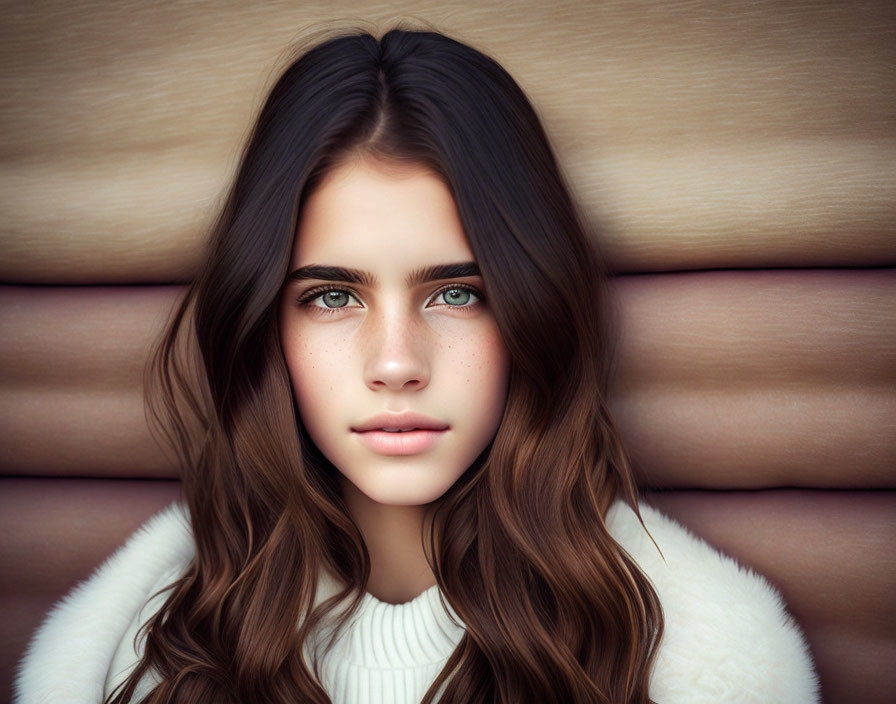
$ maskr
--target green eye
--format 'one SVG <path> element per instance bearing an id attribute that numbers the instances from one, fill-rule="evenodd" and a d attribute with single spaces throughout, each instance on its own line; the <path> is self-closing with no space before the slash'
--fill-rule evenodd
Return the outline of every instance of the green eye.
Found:
<path id="1" fill-rule="evenodd" d="M 476 290 L 471 287 L 454 285 L 454 286 L 445 288 L 436 295 L 434 302 L 438 302 L 441 298 L 449 307 L 466 308 L 473 307 L 482 300 L 482 295 Z"/>
<path id="2" fill-rule="evenodd" d="M 321 297 L 326 307 L 335 308 L 344 307 L 349 302 L 349 296 L 345 291 L 332 290 L 323 293 Z"/>
<path id="3" fill-rule="evenodd" d="M 308 292 L 297 300 L 298 305 L 308 308 L 313 308 L 319 311 L 330 312 L 348 306 L 355 297 L 352 293 L 346 290 L 333 288 L 323 289 L 318 288 Z"/>
<path id="4" fill-rule="evenodd" d="M 449 289 L 443 293 L 446 303 L 453 305 L 464 305 L 469 302 L 471 295 L 470 291 L 463 289 Z"/>

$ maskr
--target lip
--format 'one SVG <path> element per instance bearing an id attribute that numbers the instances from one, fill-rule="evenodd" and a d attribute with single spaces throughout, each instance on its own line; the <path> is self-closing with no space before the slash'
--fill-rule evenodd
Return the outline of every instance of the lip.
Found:
<path id="1" fill-rule="evenodd" d="M 387 432 L 380 430 L 372 430 L 356 433 L 361 442 L 375 453 L 385 455 L 413 455 L 425 452 L 433 448 L 441 437 L 447 433 L 447 429 L 443 430 L 423 430 L 419 429 L 405 432 Z"/>
<path id="2" fill-rule="evenodd" d="M 383 412 L 369 418 L 351 429 L 363 444 L 375 453 L 385 455 L 413 455 L 429 451 L 449 429 L 449 425 L 425 415 L 408 411 L 400 413 Z M 386 428 L 393 430 L 401 430 L 405 432 L 386 432 Z"/>
<path id="3" fill-rule="evenodd" d="M 366 433 L 372 431 L 381 431 L 385 429 L 411 431 L 415 430 L 428 431 L 443 431 L 449 428 L 448 424 L 418 413 L 409 412 L 391 413 L 385 412 L 374 415 L 356 426 L 352 426 L 351 430 L 357 433 Z"/>

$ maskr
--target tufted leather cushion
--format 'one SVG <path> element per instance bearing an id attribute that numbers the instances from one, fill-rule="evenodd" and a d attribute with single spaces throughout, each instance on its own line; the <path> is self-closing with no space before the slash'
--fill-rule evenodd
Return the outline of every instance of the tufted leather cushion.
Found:
<path id="1" fill-rule="evenodd" d="M 516 77 L 538 108 L 573 188 L 611 265 L 621 327 L 610 403 L 650 500 L 712 543 L 770 577 L 805 630 L 819 667 L 825 702 L 886 702 L 896 687 L 895 561 L 896 515 L 896 170 L 894 13 L 889 2 L 607 2 L 425 3 L 417 1 L 398 8 L 492 54 Z M 0 484 L 3 637 L 0 641 L 0 699 L 8 698 L 13 666 L 49 606 L 98 565 L 133 529 L 179 493 L 172 461 L 148 435 L 142 407 L 141 376 L 147 350 L 198 261 L 200 246 L 257 107 L 295 40 L 342 16 L 375 30 L 391 25 L 397 6 L 365 1 L 318 5 L 238 3 L 147 5 L 46 1 L 9 10 L 0 31 L 0 205 Z"/>

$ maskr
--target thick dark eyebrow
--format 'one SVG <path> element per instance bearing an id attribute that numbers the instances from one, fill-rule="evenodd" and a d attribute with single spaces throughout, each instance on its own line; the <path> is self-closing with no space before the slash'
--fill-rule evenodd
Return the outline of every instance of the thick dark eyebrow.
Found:
<path id="1" fill-rule="evenodd" d="M 376 285 L 376 278 L 368 272 L 350 268 L 325 265 L 308 265 L 299 268 L 290 273 L 287 278 L 287 282 L 313 279 L 314 280 L 335 281 L 359 284 L 370 287 Z M 411 272 L 406 278 L 405 282 L 408 288 L 424 283 L 446 279 L 481 276 L 480 270 L 476 262 L 464 262 L 431 266 Z"/>

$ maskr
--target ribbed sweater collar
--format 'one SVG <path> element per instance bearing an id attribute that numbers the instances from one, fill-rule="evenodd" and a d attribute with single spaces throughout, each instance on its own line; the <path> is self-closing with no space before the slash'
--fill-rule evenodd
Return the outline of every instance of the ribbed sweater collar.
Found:
<path id="1" fill-rule="evenodd" d="M 464 632 L 463 622 L 446 601 L 443 608 L 438 585 L 433 585 L 406 603 L 392 604 L 381 601 L 368 592 L 364 593 L 360 606 L 325 657 L 344 664 L 372 669 L 386 669 L 390 670 L 419 667 L 444 662 L 458 644 Z"/>

